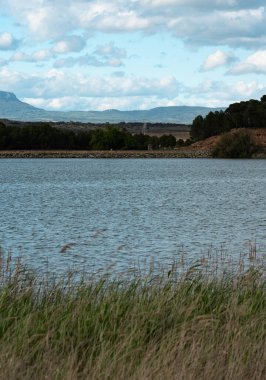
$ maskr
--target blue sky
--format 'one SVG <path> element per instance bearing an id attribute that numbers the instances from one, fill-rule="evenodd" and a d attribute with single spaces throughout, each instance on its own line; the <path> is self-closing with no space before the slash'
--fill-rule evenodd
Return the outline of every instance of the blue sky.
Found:
<path id="1" fill-rule="evenodd" d="M 0 0 L 0 90 L 13 92 L 21 99 L 33 105 L 47 109 L 62 110 L 144 109 L 160 106 L 183 105 L 226 106 L 233 102 L 252 98 L 259 99 L 266 91 L 266 0 L 55 0 Z"/>

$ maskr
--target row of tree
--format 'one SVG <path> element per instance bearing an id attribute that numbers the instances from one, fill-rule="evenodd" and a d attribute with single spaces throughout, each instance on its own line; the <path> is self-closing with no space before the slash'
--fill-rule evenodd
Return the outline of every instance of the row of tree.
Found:
<path id="1" fill-rule="evenodd" d="M 204 119 L 201 115 L 196 117 L 193 122 L 190 134 L 193 140 L 201 140 L 211 136 L 225 133 L 234 128 L 266 128 L 266 95 L 264 95 L 260 101 L 256 100 L 243 101 L 239 103 L 233 103 L 224 111 L 210 112 Z"/>
<path id="2" fill-rule="evenodd" d="M 56 128 L 46 123 L 33 123 L 19 127 L 14 126 L 10 127 L 0 122 L 0 150 L 16 149 L 24 150 L 38 149 L 47 150 L 51 149 L 76 150 L 108 150 L 112 149 L 117 150 L 121 149 L 130 150 L 145 150 L 152 146 L 153 149 L 160 148 L 173 148 L 177 144 L 176 139 L 173 135 L 163 135 L 160 137 L 141 134 L 132 134 L 123 129 L 112 126 L 88 131 L 74 131 Z M 184 141 L 180 140 L 178 145 L 182 145 Z"/>

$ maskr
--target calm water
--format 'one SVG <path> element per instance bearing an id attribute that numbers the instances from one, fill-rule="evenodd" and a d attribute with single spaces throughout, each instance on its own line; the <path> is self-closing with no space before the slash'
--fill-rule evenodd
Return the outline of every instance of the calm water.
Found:
<path id="1" fill-rule="evenodd" d="M 95 269 L 112 265 L 120 270 L 146 258 L 152 257 L 156 260 L 166 262 L 183 253 L 195 259 L 212 246 L 218 249 L 225 246 L 233 255 L 242 252 L 248 252 L 248 241 L 256 242 L 260 252 L 266 249 L 266 160 L 258 160 L 125 159 L 121 160 L 65 159 L 1 159 L 0 164 L 0 245 L 6 250 L 11 249 L 14 255 L 21 254 L 33 267 L 46 268 L 48 260 L 50 269 L 57 273 L 73 266 L 87 270 Z M 63 246 L 73 242 L 73 246 L 64 253 L 59 253 Z"/>

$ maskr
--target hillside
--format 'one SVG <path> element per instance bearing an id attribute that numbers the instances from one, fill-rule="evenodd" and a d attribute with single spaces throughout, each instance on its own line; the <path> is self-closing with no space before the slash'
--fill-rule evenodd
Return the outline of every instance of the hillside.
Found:
<path id="1" fill-rule="evenodd" d="M 39 109 L 21 101 L 17 98 L 15 94 L 8 92 L 0 91 L 0 118 L 20 119 L 20 117 L 23 117 L 23 120 L 30 120 L 43 112 L 43 110 Z"/>
<path id="2" fill-rule="evenodd" d="M 203 140 L 198 141 L 186 148 L 185 147 L 186 150 L 197 151 L 205 151 L 207 152 L 213 149 L 216 144 L 221 137 L 221 135 L 216 135 L 218 136 L 212 136 Z M 266 129 L 264 128 L 250 129 L 244 128 L 241 130 L 248 130 L 254 138 L 257 144 L 261 146 L 262 148 L 266 150 Z M 242 129 L 232 129 L 229 133 L 233 134 L 235 132 L 240 130 Z"/>
<path id="3" fill-rule="evenodd" d="M 14 93 L 0 91 L 0 119 L 7 119 L 25 121 L 69 121 L 99 123 L 139 122 L 168 123 L 191 124 L 195 117 L 199 115 L 205 116 L 211 111 L 219 110 L 223 108 L 215 108 L 191 106 L 183 106 L 159 107 L 148 110 L 119 111 L 114 109 L 102 111 L 70 111 L 66 112 L 60 111 L 49 111 L 32 106 L 19 100 Z"/>

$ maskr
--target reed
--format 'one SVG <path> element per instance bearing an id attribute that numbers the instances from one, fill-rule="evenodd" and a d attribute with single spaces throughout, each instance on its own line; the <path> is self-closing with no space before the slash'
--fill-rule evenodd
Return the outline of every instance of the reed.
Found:
<path id="1" fill-rule="evenodd" d="M 190 268 L 183 274 L 177 273 L 175 265 L 169 270 L 160 273 L 151 271 L 143 275 L 139 273 L 130 278 L 116 278 L 107 275 L 73 280 L 71 273 L 64 278 L 51 280 L 39 278 L 19 261 L 14 261 L 11 255 L 1 253 L 0 298 L 0 379 L 164 379 L 265 379 L 265 309 L 266 305 L 264 267 L 243 271 L 230 275 L 223 272 L 212 274 L 201 271 L 198 265 Z"/>

